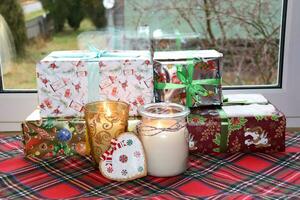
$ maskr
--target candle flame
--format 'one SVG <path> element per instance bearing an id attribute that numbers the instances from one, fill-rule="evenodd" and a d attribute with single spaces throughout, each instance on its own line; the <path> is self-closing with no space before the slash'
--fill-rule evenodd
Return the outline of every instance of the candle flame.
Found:
<path id="1" fill-rule="evenodd" d="M 105 112 L 108 116 L 111 116 L 112 115 L 111 108 L 108 104 L 108 102 L 103 102 L 104 105 L 103 105 Z"/>

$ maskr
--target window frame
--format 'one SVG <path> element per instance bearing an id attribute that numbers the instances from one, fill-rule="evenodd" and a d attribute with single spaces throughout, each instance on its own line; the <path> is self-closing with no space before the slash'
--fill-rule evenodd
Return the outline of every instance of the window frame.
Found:
<path id="1" fill-rule="evenodd" d="M 300 127 L 300 106 L 297 107 L 298 102 L 300 102 L 300 94 L 297 90 L 297 78 L 293 79 L 293 75 L 300 74 L 300 67 L 297 68 L 297 52 L 300 52 L 300 40 L 297 40 L 297 32 L 300 36 L 300 23 L 295 19 L 300 18 L 300 13 L 297 13 L 300 8 L 300 1 L 294 0 L 283 0 L 282 24 L 279 57 L 279 68 L 278 73 L 279 73 L 277 85 L 263 86 L 245 86 L 241 87 L 237 86 L 230 86 L 224 87 L 224 94 L 243 93 L 260 93 L 264 95 L 275 105 L 286 114 L 288 121 L 288 127 Z M 38 105 L 37 96 L 37 90 L 5 90 L 3 87 L 2 78 L 1 76 L 0 87 L 0 131 L 12 131 L 20 130 L 20 122 L 24 120 Z M 295 98 L 288 98 L 291 96 Z"/>

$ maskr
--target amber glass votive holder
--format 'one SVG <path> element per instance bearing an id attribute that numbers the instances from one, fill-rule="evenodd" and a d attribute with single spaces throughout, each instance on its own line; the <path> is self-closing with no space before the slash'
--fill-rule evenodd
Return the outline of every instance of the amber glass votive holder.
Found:
<path id="1" fill-rule="evenodd" d="M 87 124 L 87 128 L 91 150 L 91 154 L 95 162 L 95 165 L 98 165 L 100 160 L 101 155 L 109 148 L 111 143 L 111 139 L 118 137 L 118 135 L 126 131 L 128 121 L 129 107 L 127 103 L 120 101 L 99 101 L 95 102 L 86 104 L 85 109 L 85 119 Z"/>

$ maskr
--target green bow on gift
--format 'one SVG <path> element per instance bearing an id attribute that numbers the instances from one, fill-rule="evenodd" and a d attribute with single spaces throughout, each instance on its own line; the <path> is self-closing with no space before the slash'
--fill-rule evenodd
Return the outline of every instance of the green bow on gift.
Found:
<path id="1" fill-rule="evenodd" d="M 63 150 L 65 155 L 69 155 L 71 154 L 71 150 L 66 143 L 58 143 L 58 144 L 54 146 L 53 153 L 54 156 L 58 154 L 60 150 Z"/>
<path id="2" fill-rule="evenodd" d="M 188 107 L 192 107 L 193 103 L 193 98 L 199 101 L 198 96 L 199 95 L 204 96 L 208 96 L 209 92 L 202 86 L 205 85 L 220 85 L 221 81 L 221 79 L 220 78 L 216 79 L 209 79 L 193 80 L 194 70 L 194 63 L 202 61 L 202 59 L 196 60 L 197 59 L 187 60 L 187 68 L 183 67 L 184 66 L 180 64 L 176 65 L 177 71 L 177 75 L 178 79 L 182 82 L 182 84 L 168 83 L 159 83 L 155 82 L 155 89 L 161 90 L 162 89 L 174 89 L 185 88 L 186 90 L 186 104 Z"/>

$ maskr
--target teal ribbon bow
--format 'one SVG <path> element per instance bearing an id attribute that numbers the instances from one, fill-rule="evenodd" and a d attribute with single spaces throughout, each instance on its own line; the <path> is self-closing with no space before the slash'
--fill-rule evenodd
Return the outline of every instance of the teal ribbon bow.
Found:
<path id="1" fill-rule="evenodd" d="M 111 52 L 104 50 L 100 50 L 94 46 L 93 45 L 89 45 L 89 47 L 88 45 L 89 51 L 96 53 L 96 54 L 95 58 L 108 57 L 123 58 L 127 57 L 131 58 L 135 58 L 140 57 L 140 55 L 136 55 L 133 53 L 127 53 L 123 52 L 120 54 L 117 52 Z"/>
<path id="2" fill-rule="evenodd" d="M 208 96 L 208 91 L 202 86 L 205 85 L 218 85 L 221 83 L 221 79 L 217 78 L 218 79 L 209 79 L 193 80 L 194 70 L 194 59 L 187 61 L 187 68 L 183 67 L 183 65 L 176 65 L 177 69 L 177 75 L 178 79 L 182 82 L 182 84 L 168 83 L 160 83 L 156 82 L 154 83 L 155 89 L 161 90 L 162 89 L 174 89 L 185 88 L 186 90 L 186 104 L 188 107 L 192 107 L 193 103 L 193 98 L 198 98 L 198 95 L 204 96 Z"/>

